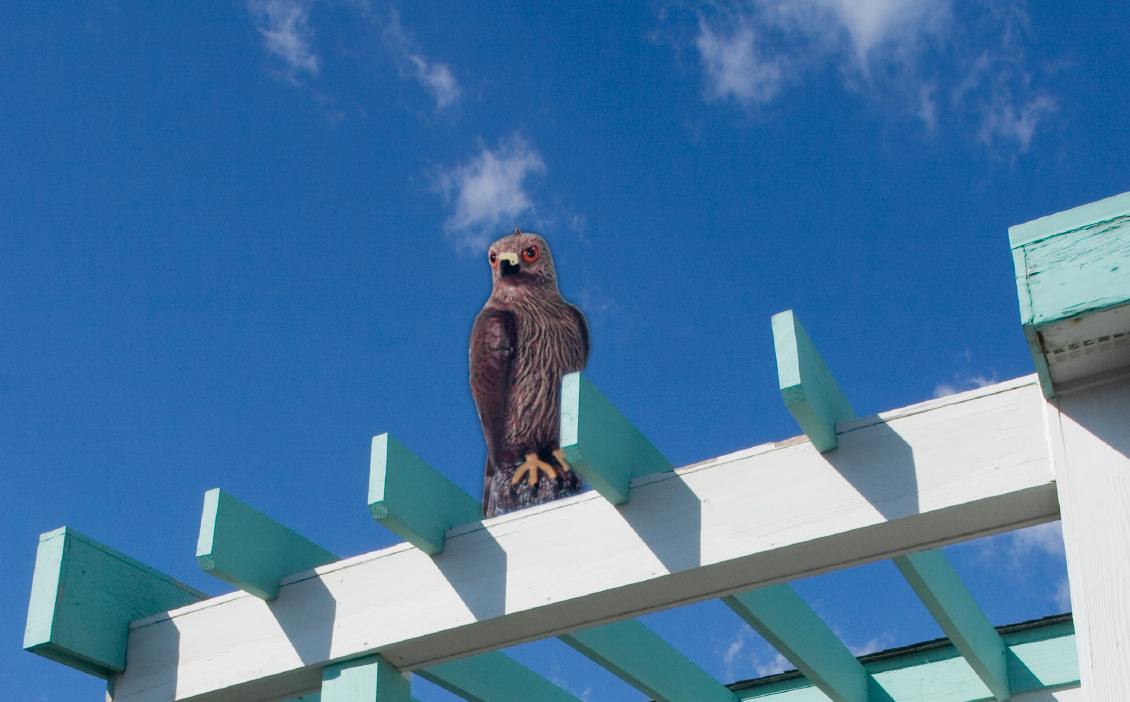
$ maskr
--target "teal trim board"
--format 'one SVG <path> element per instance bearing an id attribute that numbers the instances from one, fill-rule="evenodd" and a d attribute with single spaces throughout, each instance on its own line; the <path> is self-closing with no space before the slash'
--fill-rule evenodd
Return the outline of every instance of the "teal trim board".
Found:
<path id="1" fill-rule="evenodd" d="M 129 622 L 207 599 L 207 595 L 65 527 L 40 536 L 24 641 L 24 649 L 92 675 L 108 678 L 125 668 Z"/>
<path id="2" fill-rule="evenodd" d="M 560 636 L 560 640 L 619 677 L 657 702 L 736 702 L 733 693 L 640 622 L 630 619 Z"/>
<path id="3" fill-rule="evenodd" d="M 418 669 L 413 673 L 471 702 L 580 702 L 577 698 L 501 652 L 493 652 Z"/>
<path id="4" fill-rule="evenodd" d="M 1022 326 L 1046 397 L 1054 397 L 1056 388 L 1068 382 L 1130 365 L 1130 192 L 1013 227 L 1009 230 Z"/>
<path id="5" fill-rule="evenodd" d="M 586 482 L 611 503 L 615 505 L 629 502 L 630 480 L 654 473 L 674 470 L 674 466 L 596 388 L 583 374 L 576 372 L 565 375 L 562 380 L 560 435 L 560 445 L 571 467 Z"/>
<path id="6" fill-rule="evenodd" d="M 410 681 L 378 654 L 337 664 L 326 666 L 323 670 L 323 680 L 319 702 L 410 702 Z"/>
<path id="7" fill-rule="evenodd" d="M 373 438 L 372 446 L 368 500 L 371 516 L 379 523 L 429 555 L 435 555 L 443 551 L 446 530 L 483 519 L 481 504 L 386 433 Z"/>
<path id="8" fill-rule="evenodd" d="M 721 598 L 724 602 L 749 624 L 823 693 L 834 702 L 868 702 L 869 675 L 854 656 L 810 607 L 785 583 Z"/>
<path id="9" fill-rule="evenodd" d="M 196 555 L 197 561 L 203 571 L 229 584 L 265 600 L 271 600 L 278 596 L 278 582 L 283 577 L 337 561 L 338 557 L 220 489 L 214 489 L 206 492 Z"/>
<path id="10" fill-rule="evenodd" d="M 942 639 L 863 656 L 858 660 L 871 678 L 870 701 L 877 702 L 982 702 L 993 697 L 982 680 L 947 639 Z M 1080 678 L 1075 635 L 1070 621 L 1047 624 L 1031 622 L 998 628 L 1007 650 L 1009 686 L 1014 696 L 1042 690 L 1059 690 L 1078 687 Z M 740 700 L 771 700 L 775 702 L 816 702 L 828 699 L 821 691 L 794 671 L 731 685 Z M 1051 701 L 1051 696 L 1033 698 Z"/>
<path id="11" fill-rule="evenodd" d="M 997 700 L 1011 699 L 1004 642 L 973 598 L 946 557 L 940 550 L 936 549 L 897 557 L 892 560 L 946 635 Z"/>
<path id="12" fill-rule="evenodd" d="M 793 311 L 789 310 L 775 315 L 771 319 L 781 395 L 788 409 L 817 450 L 824 452 L 837 448 L 835 425 L 858 418 Z"/>

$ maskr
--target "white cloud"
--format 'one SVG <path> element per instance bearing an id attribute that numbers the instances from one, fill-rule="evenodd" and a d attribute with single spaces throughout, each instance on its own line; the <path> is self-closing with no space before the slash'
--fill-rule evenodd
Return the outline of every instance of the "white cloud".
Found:
<path id="1" fill-rule="evenodd" d="M 400 24 L 398 12 L 392 10 L 390 23 L 384 34 L 389 48 L 396 55 L 401 75 L 415 80 L 431 93 L 436 102 L 436 110 L 441 110 L 457 102 L 461 94 L 461 90 L 456 79 L 447 65 L 439 62 L 430 62 L 416 46 L 410 36 L 405 33 Z"/>
<path id="2" fill-rule="evenodd" d="M 1056 606 L 1063 612 L 1071 611 L 1072 607 L 1070 597 L 1070 590 L 1069 581 L 1066 577 L 1059 581 L 1054 599 Z"/>
<path id="3" fill-rule="evenodd" d="M 770 102 L 777 94 L 781 86 L 784 57 L 766 58 L 760 54 L 755 32 L 750 21 L 743 19 L 735 30 L 729 34 L 715 33 L 704 20 L 700 20 L 699 34 L 695 41 L 703 62 L 708 79 L 707 98 L 713 100 L 732 98 L 742 104 Z"/>
<path id="4" fill-rule="evenodd" d="M 485 249 L 502 228 L 511 229 L 516 218 L 534 210 L 534 206 L 523 185 L 528 175 L 544 173 L 545 165 L 539 153 L 517 134 L 501 141 L 497 149 L 492 150 L 480 144 L 481 153 L 469 162 L 440 172 L 436 187 L 450 201 L 454 201 L 455 211 L 445 222 L 444 229 L 454 237 L 458 247 L 479 251 Z"/>
<path id="5" fill-rule="evenodd" d="M 1010 95 L 999 95 L 995 97 L 986 113 L 979 136 L 980 140 L 987 145 L 993 146 L 998 137 L 1010 142 L 1015 142 L 1020 153 L 1027 152 L 1039 124 L 1058 109 L 1056 101 L 1051 97 L 1041 94 L 1032 97 L 1025 105 L 1020 106 L 1014 105 L 1014 98 Z"/>
<path id="6" fill-rule="evenodd" d="M 859 646 L 847 646 L 852 654 L 858 657 L 882 650 L 890 646 L 894 636 L 886 632 L 872 639 Z"/>
<path id="7" fill-rule="evenodd" d="M 727 680 L 739 680 L 776 674 L 795 667 L 782 655 L 754 634 L 748 626 L 742 625 L 735 630 L 734 635 L 727 645 L 723 657 Z"/>
<path id="8" fill-rule="evenodd" d="M 309 4 L 303 0 L 248 0 L 248 9 L 255 25 L 263 38 L 265 49 L 284 63 L 287 77 L 293 81 L 300 71 L 314 76 L 320 71 L 320 61 L 311 48 L 312 32 L 308 24 Z"/>
<path id="9" fill-rule="evenodd" d="M 1058 110 L 1056 98 L 1034 86 L 1035 78 L 1026 65 L 1027 16 L 1019 0 L 703 0 L 693 41 L 703 70 L 705 100 L 713 102 L 731 100 L 748 109 L 760 108 L 779 98 L 789 85 L 802 85 L 806 77 L 825 73 L 828 67 L 836 68 L 845 88 L 862 94 L 893 116 L 919 120 L 929 134 L 950 123 L 993 151 L 1024 153 Z"/>
<path id="10" fill-rule="evenodd" d="M 968 375 L 959 373 L 954 377 L 953 381 L 938 383 L 935 387 L 933 397 L 937 399 L 973 389 L 985 387 L 994 384 L 998 382 L 995 372 L 990 378 L 983 375 Z"/>

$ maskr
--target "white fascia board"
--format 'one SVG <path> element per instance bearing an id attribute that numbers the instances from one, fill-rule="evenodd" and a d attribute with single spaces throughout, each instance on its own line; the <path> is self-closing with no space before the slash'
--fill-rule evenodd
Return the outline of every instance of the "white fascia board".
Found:
<path id="1" fill-rule="evenodd" d="M 444 552 L 434 557 L 406 544 L 342 561 L 281 580 L 279 597 L 271 603 L 238 592 L 131 624 L 127 669 L 114 679 L 114 702 L 228 701 L 267 702 L 309 690 L 325 664 L 378 653 L 403 671 L 648 613 L 1058 518 L 1055 483 L 1045 430 L 1046 403 L 1034 376 L 837 426 L 839 449 L 823 456 L 806 439 L 765 445 L 679 470 L 633 480 L 630 503 L 616 507 L 593 492 L 448 531 Z"/>

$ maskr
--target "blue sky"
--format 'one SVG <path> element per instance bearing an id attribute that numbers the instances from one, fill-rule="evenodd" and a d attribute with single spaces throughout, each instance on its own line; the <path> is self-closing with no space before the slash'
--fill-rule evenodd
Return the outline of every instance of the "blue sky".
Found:
<path id="1" fill-rule="evenodd" d="M 19 650 L 38 534 L 66 525 L 214 595 L 228 588 L 200 572 L 193 557 L 203 493 L 220 486 L 344 557 L 392 544 L 364 507 L 370 438 L 386 430 L 473 495 L 479 493 L 485 450 L 466 379 L 470 324 L 490 291 L 484 245 L 518 226 L 544 234 L 553 248 L 563 294 L 587 313 L 593 337 L 588 376 L 678 466 L 798 434 L 777 390 L 769 318 L 794 308 L 861 416 L 1033 372 L 1019 324 L 1006 227 L 1130 190 L 1128 6 L 1120 2 L 1028 4 L 993 0 L 798 0 L 725 2 L 388 4 L 380 0 L 240 0 L 190 4 L 90 1 L 70 3 L 14 2 L 0 6 L 0 467 L 8 485 L 2 503 L 0 666 L 12 700 L 101 699 L 99 681 Z M 1057 526 L 949 548 L 960 572 L 996 625 L 1061 611 L 1068 607 Z M 888 563 L 797 582 L 797 590 L 857 652 L 910 643 L 941 634 Z M 717 602 L 650 616 L 645 621 L 725 682 L 781 669 L 773 653 Z M 592 702 L 636 695 L 556 641 L 511 652 Z M 445 698 L 421 684 L 423 702 Z"/>

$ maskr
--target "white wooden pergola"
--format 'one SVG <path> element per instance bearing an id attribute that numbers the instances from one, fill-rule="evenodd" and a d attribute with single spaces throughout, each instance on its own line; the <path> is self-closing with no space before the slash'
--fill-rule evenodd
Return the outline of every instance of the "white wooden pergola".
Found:
<path id="1" fill-rule="evenodd" d="M 575 701 L 570 694 L 498 651 L 509 646 L 555 636 L 659 702 L 724 702 L 769 697 L 776 701 L 898 702 L 913 700 L 1117 700 L 1130 695 L 1130 193 L 1011 228 L 1022 321 L 1036 365 L 1035 375 L 858 419 L 793 313 L 772 319 L 781 391 L 805 435 L 675 469 L 581 374 L 563 380 L 561 443 L 571 463 L 595 491 L 485 521 L 478 503 L 386 434 L 374 439 L 369 500 L 372 516 L 407 542 L 344 561 L 218 489 L 207 493 L 197 556 L 203 569 L 240 589 L 213 599 L 67 528 L 41 536 L 24 648 L 108 680 L 112 702 L 276 702 L 298 698 L 326 702 L 408 702 L 411 672 L 474 702 Z M 994 630 L 938 547 L 1057 519 L 1062 519 L 1074 616 Z M 794 579 L 891 558 L 949 639 L 857 659 L 787 584 Z M 636 619 L 639 615 L 719 597 L 797 667 L 797 673 L 729 687 L 708 675 Z"/>

